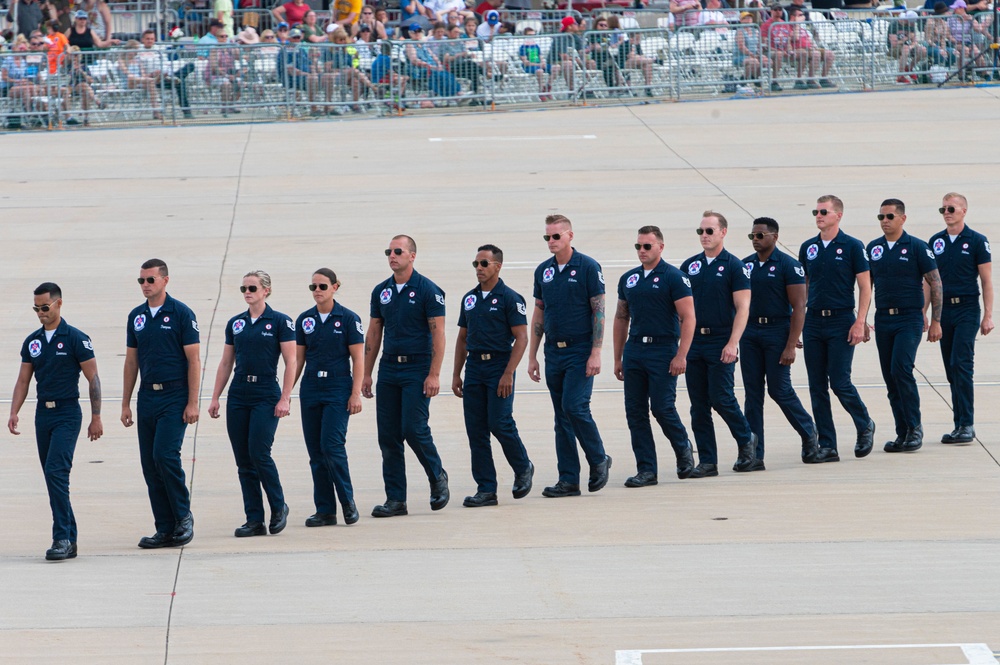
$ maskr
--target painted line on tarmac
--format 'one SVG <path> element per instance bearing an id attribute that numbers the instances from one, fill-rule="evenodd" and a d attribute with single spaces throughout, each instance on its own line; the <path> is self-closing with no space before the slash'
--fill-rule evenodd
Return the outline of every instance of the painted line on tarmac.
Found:
<path id="1" fill-rule="evenodd" d="M 957 643 L 953 644 L 856 645 L 820 646 L 749 647 L 717 648 L 655 649 L 629 650 L 616 650 L 615 665 L 642 665 L 642 657 L 643 653 L 656 654 L 730 653 L 743 652 L 768 652 L 856 650 L 915 649 L 960 648 L 967 659 L 965 663 L 948 665 L 1000 665 L 992 651 L 985 643 Z"/>
<path id="2" fill-rule="evenodd" d="M 465 137 L 432 137 L 428 138 L 428 142 L 487 142 L 512 141 L 537 141 L 560 140 L 596 140 L 598 136 L 591 134 L 586 135 L 559 135 L 537 136 L 513 136 L 505 137 L 487 136 Z"/>

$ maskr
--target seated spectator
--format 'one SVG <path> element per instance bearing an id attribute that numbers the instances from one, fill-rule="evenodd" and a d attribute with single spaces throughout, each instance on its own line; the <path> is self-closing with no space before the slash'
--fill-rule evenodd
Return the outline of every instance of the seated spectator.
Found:
<path id="1" fill-rule="evenodd" d="M 511 36 L 516 35 L 516 23 L 509 21 L 504 21 L 500 23 L 499 35 L 504 35 Z"/>
<path id="2" fill-rule="evenodd" d="M 926 20 L 924 28 L 924 44 L 927 49 L 928 62 L 932 65 L 937 65 L 950 68 L 958 61 L 958 53 L 952 45 L 949 36 L 947 17 L 949 12 L 948 7 L 944 2 L 937 0 L 934 7 L 934 14 Z"/>
<path id="3" fill-rule="evenodd" d="M 205 45 L 212 46 L 221 44 L 220 33 L 224 32 L 224 24 L 219 20 L 214 18 L 209 20 L 207 33 L 198 40 L 199 45 Z M 202 57 L 207 57 L 207 51 L 202 51 Z"/>
<path id="4" fill-rule="evenodd" d="M 452 9 L 447 14 L 445 21 L 449 26 L 457 26 L 462 27 L 467 19 L 475 20 L 475 16 L 472 12 L 467 10 L 461 11 Z"/>
<path id="5" fill-rule="evenodd" d="M 760 31 L 754 20 L 753 14 L 749 12 L 743 12 L 740 16 L 740 26 L 735 32 L 735 42 L 733 54 L 733 65 L 738 68 L 742 67 L 744 80 L 753 80 L 759 88 L 762 71 L 762 67 L 768 67 L 768 58 L 762 53 Z M 781 91 L 781 86 L 773 80 L 771 86 L 771 91 Z"/>
<path id="6" fill-rule="evenodd" d="M 948 37 L 951 47 L 958 53 L 958 64 L 960 68 L 970 61 L 974 61 L 977 67 L 984 67 L 985 63 L 980 50 L 975 44 L 975 35 L 981 32 L 981 28 L 975 18 L 968 14 L 966 10 L 967 6 L 965 0 L 955 0 L 951 6 L 952 16 L 947 19 Z M 959 80 L 966 80 L 971 78 L 964 72 L 959 75 Z"/>
<path id="7" fill-rule="evenodd" d="M 386 39 L 395 39 L 399 37 L 400 33 L 399 28 L 389 23 L 387 10 L 381 6 L 376 6 L 375 11 L 375 22 L 382 24 L 384 31 L 387 36 Z"/>
<path id="8" fill-rule="evenodd" d="M 486 12 L 485 17 L 485 21 L 476 28 L 476 36 L 483 40 L 488 41 L 500 33 L 500 16 L 498 10 L 492 9 Z"/>
<path id="9" fill-rule="evenodd" d="M 917 76 L 912 74 L 906 74 L 917 69 L 917 64 L 924 60 L 927 54 L 927 47 L 920 43 L 915 22 L 918 17 L 915 11 L 905 11 L 899 19 L 890 23 L 887 35 L 887 42 L 889 55 L 898 59 L 898 70 L 900 75 L 896 78 L 898 83 L 908 84 L 917 82 Z"/>
<path id="10" fill-rule="evenodd" d="M 189 119 L 193 117 L 190 107 L 187 88 L 187 78 L 195 69 L 194 62 L 186 62 L 178 57 L 180 53 L 179 49 L 166 50 L 163 45 L 157 44 L 156 33 L 153 29 L 146 29 L 141 36 L 141 46 L 136 56 L 142 70 L 143 75 L 155 78 L 160 88 L 176 90 L 179 104 L 184 117 Z"/>
<path id="11" fill-rule="evenodd" d="M 670 0 L 669 11 L 674 17 L 676 27 L 690 27 L 698 24 L 698 18 L 702 7 L 699 0 Z"/>
<path id="12" fill-rule="evenodd" d="M 323 49 L 323 59 L 324 71 L 323 80 L 327 105 L 329 105 L 333 96 L 333 92 L 337 87 L 338 82 L 342 85 L 349 85 L 351 90 L 354 104 L 351 109 L 357 112 L 362 112 L 362 108 L 358 104 L 362 86 L 374 92 L 374 85 L 361 70 L 358 49 L 349 39 L 349 35 L 343 26 L 332 24 L 333 29 L 330 33 L 332 44 L 330 48 Z M 328 106 L 327 114 L 333 113 L 333 107 Z"/>
<path id="13" fill-rule="evenodd" d="M 608 27 L 612 32 L 610 44 L 612 54 L 615 58 L 619 69 L 620 84 L 624 86 L 625 82 L 621 77 L 621 70 L 630 69 L 642 71 L 644 79 L 644 89 L 646 96 L 653 96 L 651 87 L 652 81 L 653 58 L 648 57 L 643 55 L 641 45 L 641 32 L 628 33 L 621 28 L 619 17 L 612 15 L 607 18 Z"/>
<path id="14" fill-rule="evenodd" d="M 243 30 L 237 33 L 234 39 L 235 43 L 246 45 L 254 45 L 260 43 L 261 37 L 257 34 L 256 29 L 252 26 L 246 26 Z"/>
<path id="15" fill-rule="evenodd" d="M 268 53 L 276 56 L 280 49 L 277 45 L 277 36 L 274 31 L 270 29 L 266 29 L 260 34 L 261 44 L 269 45 L 258 50 L 264 53 Z"/>
<path id="16" fill-rule="evenodd" d="M 409 75 L 412 80 L 426 82 L 428 89 L 436 95 L 443 97 L 455 97 L 460 95 L 459 86 L 455 76 L 446 70 L 443 64 L 423 40 L 424 36 L 423 29 L 419 24 L 414 23 L 409 26 L 412 41 L 406 44 L 406 59 Z"/>
<path id="17" fill-rule="evenodd" d="M 73 93 L 78 96 L 84 116 L 83 125 L 87 127 L 90 123 L 89 111 L 91 107 L 104 108 L 103 102 L 97 98 L 93 88 L 95 82 L 86 67 L 85 61 L 78 47 L 70 46 L 67 52 L 65 66 L 68 78 L 68 84 Z M 67 120 L 67 124 L 79 124 L 75 118 L 71 117 Z"/>
<path id="18" fill-rule="evenodd" d="M 699 12 L 697 23 L 700 26 L 708 26 L 712 25 L 721 26 L 728 26 L 728 21 L 725 15 L 721 10 L 721 0 L 707 0 L 705 9 Z M 728 33 L 727 27 L 723 27 L 717 30 L 720 34 L 724 35 Z"/>
<path id="19" fill-rule="evenodd" d="M 422 36 L 425 25 L 431 24 L 427 18 L 428 12 L 420 0 L 400 0 L 401 19 L 400 20 L 404 37 L 408 39 L 413 38 L 409 36 L 407 26 L 416 25 L 420 25 Z"/>
<path id="20" fill-rule="evenodd" d="M 156 120 L 162 120 L 158 90 L 158 80 L 154 77 L 145 73 L 142 67 L 141 59 L 137 58 L 140 43 L 136 40 L 129 40 L 125 45 L 121 58 L 115 62 L 119 69 L 121 78 L 126 84 L 129 89 L 139 89 L 145 91 L 150 107 L 154 109 L 151 116 Z M 82 76 L 86 72 L 78 68 L 78 76 Z"/>
<path id="21" fill-rule="evenodd" d="M 222 116 L 227 118 L 229 113 L 241 113 L 233 104 L 241 97 L 241 80 L 237 63 L 239 52 L 235 46 L 228 46 L 228 33 L 224 29 L 217 32 L 218 46 L 210 50 L 208 58 L 208 65 L 205 72 L 205 80 L 211 89 L 218 89 L 220 94 Z M 301 38 L 301 31 L 294 30 L 293 33 L 298 32 Z"/>
<path id="22" fill-rule="evenodd" d="M 540 93 L 544 93 L 552 90 L 547 82 L 547 76 L 550 72 L 550 68 L 542 54 L 541 49 L 534 37 L 535 29 L 529 26 L 524 29 L 524 39 L 518 49 L 518 55 L 524 71 L 529 74 L 535 74 L 537 79 Z M 552 97 L 542 94 L 541 101 L 548 101 Z M 555 70 L 551 75 L 558 76 L 560 67 L 556 65 Z"/>
<path id="23" fill-rule="evenodd" d="M 372 38 L 364 41 L 372 41 L 382 39 L 389 39 L 384 23 L 376 18 L 376 12 L 374 7 L 367 5 L 362 7 L 359 21 L 356 25 L 355 36 L 359 36 L 366 26 Z"/>
<path id="24" fill-rule="evenodd" d="M 797 79 L 793 87 L 800 90 L 815 88 L 833 88 L 837 86 L 827 77 L 835 55 L 831 51 L 816 47 L 813 42 L 811 33 L 805 23 L 805 17 L 802 11 L 796 7 L 789 7 L 788 12 L 788 24 L 777 20 L 779 10 L 772 8 L 772 18 L 761 27 L 762 33 L 769 35 L 769 52 L 772 64 L 774 78 L 778 78 L 783 59 L 792 60 L 796 64 Z M 821 78 L 818 84 L 815 78 L 815 71 L 822 61 Z M 808 80 L 803 78 L 803 74 L 808 68 Z"/>
<path id="25" fill-rule="evenodd" d="M 327 38 L 325 30 L 317 23 L 317 15 L 315 11 L 310 10 L 305 13 L 303 23 L 299 27 L 303 35 L 303 43 L 309 44 L 322 43 L 326 42 Z"/>
<path id="26" fill-rule="evenodd" d="M 59 22 L 55 20 L 51 20 L 43 23 L 45 31 L 44 39 L 48 48 L 48 66 L 50 75 L 57 73 L 62 66 L 64 58 L 63 55 L 69 47 L 68 37 L 59 30 Z"/>
<path id="27" fill-rule="evenodd" d="M 318 107 L 315 103 L 318 84 L 318 78 L 316 73 L 312 71 L 312 63 L 308 52 L 302 46 L 302 32 L 297 28 L 289 31 L 289 42 L 283 51 L 279 53 L 277 71 L 279 80 L 289 89 L 295 91 L 305 91 L 311 106 L 311 113 L 315 116 L 322 115 Z"/>
<path id="28" fill-rule="evenodd" d="M 275 35 L 276 41 L 280 44 L 287 44 L 289 40 L 290 25 L 286 22 L 279 22 L 275 28 Z"/>
<path id="29" fill-rule="evenodd" d="M 477 34 L 478 22 L 475 18 L 469 18 L 465 20 L 463 27 L 466 38 L 474 39 L 478 38 Z"/>
<path id="30" fill-rule="evenodd" d="M 445 30 L 447 38 L 439 47 L 439 57 L 449 72 L 457 78 L 469 80 L 471 89 L 473 95 L 479 95 L 479 80 L 483 70 L 482 65 L 474 59 L 474 50 L 467 48 L 468 44 L 475 45 L 479 42 L 463 42 L 464 35 L 459 25 L 450 25 Z M 479 99 L 470 100 L 470 105 L 480 105 Z"/>
<path id="31" fill-rule="evenodd" d="M 4 56 L 2 66 L 0 66 L 0 81 L 2 81 L 2 91 L 21 112 L 26 113 L 32 110 L 32 98 L 45 93 L 45 89 L 41 82 L 41 74 L 47 65 L 46 59 L 39 52 L 31 52 L 31 48 L 38 49 L 45 44 L 41 39 L 36 40 L 37 46 L 32 46 L 22 33 L 15 37 L 11 50 L 11 55 Z M 7 127 L 11 129 L 19 129 L 22 125 L 20 115 L 9 115 Z"/>
<path id="32" fill-rule="evenodd" d="M 271 11 L 274 21 L 279 24 L 285 22 L 294 27 L 300 24 L 304 21 L 305 16 L 311 9 L 309 5 L 305 3 L 305 0 L 289 0 L 289 1 L 275 7 Z"/>
<path id="33" fill-rule="evenodd" d="M 559 64 L 568 88 L 574 90 L 574 80 L 575 66 L 578 60 L 581 68 L 596 69 L 596 64 L 593 59 L 588 59 L 584 55 L 587 45 L 580 33 L 581 27 L 574 16 L 565 16 L 561 22 L 560 34 L 552 37 L 549 53 L 549 61 L 553 67 Z"/>

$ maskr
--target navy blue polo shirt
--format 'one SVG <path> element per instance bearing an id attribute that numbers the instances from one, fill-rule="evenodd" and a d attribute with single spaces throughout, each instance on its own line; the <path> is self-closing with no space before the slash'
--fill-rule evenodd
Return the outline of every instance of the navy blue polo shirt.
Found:
<path id="1" fill-rule="evenodd" d="M 904 231 L 890 250 L 884 235 L 870 242 L 866 248 L 870 261 L 870 269 L 874 288 L 876 309 L 901 308 L 922 310 L 924 305 L 923 282 L 923 275 L 938 268 L 929 246 L 918 238 L 911 236 Z"/>
<path id="2" fill-rule="evenodd" d="M 520 295 L 505 285 L 501 278 L 485 298 L 480 285 L 463 296 L 463 306 L 459 316 L 458 326 L 467 329 L 466 346 L 469 352 L 509 351 L 514 343 L 514 338 L 511 329 L 517 326 L 526 326 L 527 322 L 525 301 Z"/>
<path id="3" fill-rule="evenodd" d="M 694 298 L 697 327 L 720 328 L 732 328 L 736 310 L 732 294 L 737 291 L 750 289 L 750 277 L 743 263 L 728 251 L 724 250 L 709 264 L 704 252 L 688 259 L 681 266 L 680 270 L 688 276 Z"/>
<path id="4" fill-rule="evenodd" d="M 371 298 L 370 317 L 383 320 L 383 351 L 388 355 L 432 354 L 432 338 L 428 323 L 428 319 L 445 316 L 445 293 L 437 285 L 414 270 L 410 278 L 400 291 L 393 277 L 374 287 Z"/>
<path id="5" fill-rule="evenodd" d="M 51 341 L 47 341 L 44 328 L 40 328 L 25 339 L 21 351 L 22 362 L 31 364 L 36 378 L 36 393 L 39 402 L 79 399 L 79 378 L 81 371 L 80 364 L 94 358 L 95 356 L 90 338 L 81 331 L 69 325 L 62 318 L 52 337 Z"/>
<path id="6" fill-rule="evenodd" d="M 186 305 L 167 294 L 164 304 L 159 308 L 154 318 L 147 302 L 129 312 L 127 328 L 127 347 L 137 349 L 139 369 L 142 381 L 146 383 L 163 383 L 187 379 L 188 362 L 183 347 L 200 343 L 200 333 L 195 315 Z"/>
<path id="7" fill-rule="evenodd" d="M 226 328 L 225 343 L 234 347 L 235 359 L 235 374 L 240 375 L 267 376 L 276 376 L 278 361 L 281 355 L 280 343 L 295 340 L 295 325 L 289 316 L 273 310 L 269 305 L 265 305 L 265 310 L 254 323 L 248 310 L 230 319 Z"/>
<path id="8" fill-rule="evenodd" d="M 751 324 L 758 318 L 765 317 L 769 319 L 775 318 L 790 317 L 793 309 L 787 295 L 787 286 L 805 284 L 805 271 L 801 264 L 792 257 L 775 247 L 762 266 L 756 253 L 750 255 L 743 260 L 745 266 L 750 273 L 751 299 L 749 314 Z"/>
<path id="9" fill-rule="evenodd" d="M 855 287 L 856 275 L 869 271 L 869 263 L 865 248 L 861 241 L 846 234 L 840 229 L 837 235 L 825 248 L 819 234 L 801 245 L 798 259 L 805 270 L 808 280 L 808 309 L 853 309 L 855 305 Z"/>
<path id="10" fill-rule="evenodd" d="M 360 317 L 354 312 L 335 302 L 325 322 L 315 306 L 299 315 L 295 325 L 296 345 L 306 347 L 305 362 L 309 369 L 308 375 L 313 376 L 315 371 L 349 371 L 350 353 L 349 346 L 364 343 L 364 331 Z"/>
<path id="11" fill-rule="evenodd" d="M 534 277 L 533 297 L 544 303 L 544 332 L 547 343 L 566 341 L 580 342 L 593 340 L 593 312 L 590 299 L 605 294 L 605 281 L 598 262 L 574 249 L 571 258 L 560 272 L 555 256 L 540 264 L 535 270 Z"/>
<path id="12" fill-rule="evenodd" d="M 630 319 L 629 335 L 678 338 L 680 333 L 678 317 L 675 307 L 675 301 L 692 295 L 691 283 L 681 271 L 662 260 L 645 276 L 645 268 L 641 265 L 622 275 L 618 284 L 618 299 L 628 304 Z"/>
<path id="13" fill-rule="evenodd" d="M 965 225 L 961 233 L 952 242 L 946 229 L 932 236 L 929 243 L 936 259 L 943 285 L 943 295 L 947 304 L 947 298 L 960 297 L 978 297 L 980 293 L 979 288 L 979 266 L 991 262 L 991 249 L 986 237 Z"/>

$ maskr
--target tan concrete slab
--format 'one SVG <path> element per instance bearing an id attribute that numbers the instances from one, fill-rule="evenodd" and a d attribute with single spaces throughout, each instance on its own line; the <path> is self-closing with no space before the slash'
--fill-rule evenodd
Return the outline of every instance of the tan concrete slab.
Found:
<path id="1" fill-rule="evenodd" d="M 242 274 L 259 266 L 273 274 L 272 306 L 293 315 L 312 304 L 304 287 L 312 270 L 328 264 L 344 282 L 339 301 L 366 317 L 370 288 L 389 274 L 380 251 L 393 233 L 411 232 L 420 247 L 417 268 L 439 283 L 450 297 L 445 386 L 449 385 L 457 297 L 475 283 L 467 262 L 478 243 L 495 242 L 506 250 L 505 281 L 528 296 L 533 267 L 545 257 L 540 220 L 556 209 L 574 219 L 579 249 L 601 260 L 610 286 L 635 262 L 631 237 L 640 224 L 658 223 L 667 235 L 667 259 L 676 264 L 700 249 L 692 230 L 703 209 L 715 207 L 731 219 L 730 251 L 742 256 L 752 251 L 742 234 L 754 215 L 768 214 L 782 223 L 781 241 L 793 251 L 815 231 L 808 213 L 819 194 L 838 193 L 846 202 L 845 230 L 867 241 L 879 233 L 873 216 L 881 199 L 896 195 L 908 203 L 908 231 L 925 237 L 938 230 L 940 194 L 955 189 L 970 197 L 970 225 L 996 237 L 999 111 L 989 89 L 962 89 L 310 124 L 208 127 L 7 136 L 8 153 L 47 157 L 7 161 L 0 169 L 0 213 L 7 243 L 0 342 L 0 374 L 14 380 L 20 343 L 36 324 L 29 291 L 43 279 L 63 285 L 66 318 L 94 338 L 105 391 L 105 439 L 78 444 L 73 484 L 82 555 L 75 561 L 50 566 L 40 560 L 49 538 L 49 513 L 33 440 L 30 402 L 21 410 L 22 437 L 6 437 L 0 473 L 0 575 L 0 662 L 34 662 L 62 652 L 78 663 L 164 662 L 611 663 L 618 649 L 984 643 L 1000 649 L 998 540 L 1000 424 L 992 406 L 1000 395 L 996 335 L 978 341 L 977 444 L 951 447 L 935 442 L 952 425 L 939 349 L 923 343 L 917 358 L 927 439 L 916 455 L 853 458 L 850 420 L 835 406 L 843 462 L 807 468 L 798 461 L 798 438 L 771 403 L 767 405 L 768 472 L 682 482 L 671 476 L 672 456 L 661 436 L 661 485 L 633 492 L 620 485 L 635 469 L 608 337 L 592 406 L 614 464 L 608 489 L 576 500 L 543 500 L 540 487 L 556 480 L 550 405 L 545 389 L 519 375 L 515 417 L 538 471 L 533 495 L 515 503 L 507 492 L 513 476 L 500 458 L 501 507 L 476 511 L 461 508 L 461 497 L 473 491 L 460 401 L 443 393 L 431 406 L 431 426 L 452 481 L 453 504 L 438 514 L 428 509 L 426 477 L 408 455 L 410 517 L 382 521 L 366 516 L 384 498 L 372 402 L 350 424 L 349 449 L 361 523 L 309 530 L 301 522 L 312 511 L 310 479 L 297 410 L 279 425 L 275 455 L 293 514 L 282 536 L 237 540 L 230 534 L 244 519 L 224 420 L 204 419 L 188 432 L 183 457 L 193 488 L 197 538 L 183 551 L 140 552 L 134 543 L 152 529 L 133 433 L 117 422 L 126 313 L 141 300 L 133 280 L 140 262 L 156 254 L 170 262 L 171 292 L 198 312 L 208 393 L 221 352 L 224 322 L 243 307 L 236 287 Z M 856 350 L 853 375 L 886 440 L 892 425 L 873 343 Z M 955 109 L 978 122 L 974 131 L 952 133 Z M 902 656 L 888 650 L 862 654 L 868 663 L 894 663 Z M 843 652 L 815 652 L 807 662 L 844 664 Z M 791 372 L 801 397 L 808 398 L 801 358 Z M 643 663 L 709 663 L 700 661 L 653 654 Z M 720 431 L 724 469 L 736 446 Z M 739 662 L 782 663 L 745 652 Z M 682 384 L 677 407 L 685 415 L 689 404 Z"/>

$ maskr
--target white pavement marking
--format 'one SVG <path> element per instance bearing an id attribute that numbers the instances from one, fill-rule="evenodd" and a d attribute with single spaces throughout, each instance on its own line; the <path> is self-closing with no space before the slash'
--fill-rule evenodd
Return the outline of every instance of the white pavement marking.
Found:
<path id="1" fill-rule="evenodd" d="M 642 654 L 721 653 L 748 652 L 805 651 L 850 650 L 918 649 L 943 648 L 960 648 L 968 661 L 960 664 L 939 664 L 943 665 L 1000 665 L 987 645 L 981 643 L 957 644 L 920 644 L 898 645 L 849 645 L 827 646 L 794 646 L 760 647 L 708 648 L 665 649 L 616 650 L 616 665 L 642 665 Z"/>
<path id="2" fill-rule="evenodd" d="M 486 141 L 490 142 L 505 141 L 537 141 L 560 140 L 593 140 L 598 139 L 596 135 L 589 134 L 587 135 L 560 135 L 538 136 L 509 136 L 505 137 L 493 136 L 469 137 L 434 137 L 428 138 L 428 142 L 475 142 Z"/>

